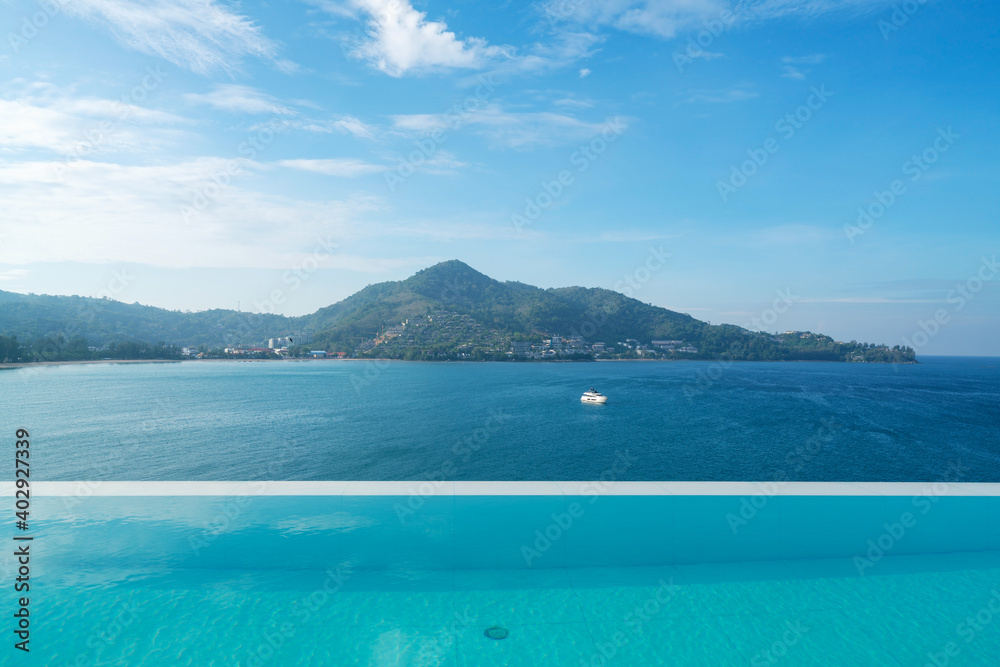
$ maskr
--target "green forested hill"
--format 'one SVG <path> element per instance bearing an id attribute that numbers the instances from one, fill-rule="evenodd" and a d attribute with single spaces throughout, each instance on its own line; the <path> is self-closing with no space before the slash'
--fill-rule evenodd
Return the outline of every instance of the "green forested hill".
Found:
<path id="1" fill-rule="evenodd" d="M 593 341 L 613 340 L 624 338 L 654 338 L 701 331 L 710 326 L 687 315 L 642 303 L 610 290 L 578 287 L 543 289 L 521 283 L 496 281 L 453 259 L 421 271 L 406 280 L 370 286 L 340 302 L 305 318 L 315 331 L 329 331 L 334 335 L 342 329 L 371 332 L 386 324 L 396 324 L 407 318 L 422 315 L 429 309 L 446 309 L 471 316 L 483 325 L 513 333 L 529 334 L 535 330 L 569 335 L 576 332 Z"/>
<path id="2" fill-rule="evenodd" d="M 658 339 L 676 339 L 697 346 L 698 352 L 684 358 L 865 360 L 870 361 L 913 361 L 913 350 L 853 343 L 838 343 L 823 335 L 781 336 L 753 332 L 731 325 L 711 325 L 684 314 L 647 304 L 610 290 L 579 287 L 543 289 L 521 283 L 496 281 L 455 259 L 425 269 L 405 280 L 372 284 L 346 299 L 302 317 L 262 315 L 220 309 L 190 313 L 95 298 L 0 293 L 0 360 L 13 358 L 30 359 L 86 358 L 87 348 L 112 346 L 116 353 L 137 355 L 178 354 L 171 346 L 219 348 L 226 346 L 258 344 L 271 337 L 311 333 L 314 347 L 353 353 L 361 341 L 374 338 L 381 329 L 436 312 L 467 317 L 496 340 L 529 340 L 545 334 L 580 336 L 589 342 L 613 343 L 629 338 L 645 343 Z"/>
<path id="3" fill-rule="evenodd" d="M 0 292 L 0 332 L 32 338 L 59 335 L 82 335 L 97 345 L 126 339 L 161 340 L 179 344 L 220 344 L 237 332 L 262 333 L 276 326 L 284 329 L 290 318 L 271 315 L 255 315 L 220 309 L 196 312 L 173 311 L 137 304 L 127 304 L 113 300 L 71 296 L 25 295 Z"/>

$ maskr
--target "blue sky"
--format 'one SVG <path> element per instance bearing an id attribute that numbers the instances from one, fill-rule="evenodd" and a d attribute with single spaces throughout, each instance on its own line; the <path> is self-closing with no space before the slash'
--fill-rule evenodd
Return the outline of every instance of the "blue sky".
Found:
<path id="1" fill-rule="evenodd" d="M 102 296 L 184 310 L 224 307 L 303 314 L 338 300 L 371 283 L 401 278 L 438 261 L 457 257 L 494 278 L 548 286 L 603 286 L 716 323 L 821 331 L 840 339 L 915 344 L 920 354 L 1000 354 L 1000 275 L 991 262 L 998 249 L 998 11 L 987 2 L 794 0 L 648 2 L 572 0 L 532 3 L 411 2 L 407 0 L 260 2 L 83 0 L 4 3 L 0 68 L 0 290 Z"/>

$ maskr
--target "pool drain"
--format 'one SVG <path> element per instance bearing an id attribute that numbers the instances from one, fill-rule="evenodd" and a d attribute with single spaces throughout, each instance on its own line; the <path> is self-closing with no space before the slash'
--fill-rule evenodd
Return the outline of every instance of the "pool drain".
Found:
<path id="1" fill-rule="evenodd" d="M 493 626 L 486 629 L 484 633 L 486 637 L 496 640 L 501 640 L 506 638 L 509 636 L 509 632 L 506 628 L 499 626 Z"/>

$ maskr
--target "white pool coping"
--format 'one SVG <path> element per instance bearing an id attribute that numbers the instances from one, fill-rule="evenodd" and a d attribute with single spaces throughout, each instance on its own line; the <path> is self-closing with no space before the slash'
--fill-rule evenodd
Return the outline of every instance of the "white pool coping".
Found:
<path id="1" fill-rule="evenodd" d="M 67 481 L 31 482 L 31 496 L 81 497 L 92 496 L 113 497 L 156 496 L 412 496 L 591 496 L 604 495 L 627 496 L 750 496 L 754 495 L 797 496 L 1000 496 L 1000 483 L 894 482 L 695 482 L 509 481 L 416 481 Z M 0 496 L 14 497 L 15 483 L 0 481 Z"/>

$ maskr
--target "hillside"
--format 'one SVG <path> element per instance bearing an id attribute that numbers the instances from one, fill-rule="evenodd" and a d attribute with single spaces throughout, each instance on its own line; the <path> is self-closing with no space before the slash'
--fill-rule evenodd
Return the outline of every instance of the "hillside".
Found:
<path id="1" fill-rule="evenodd" d="M 118 349 L 128 343 L 146 345 L 145 355 L 158 343 L 163 354 L 180 354 L 169 346 L 214 348 L 264 345 L 268 338 L 286 336 L 309 341 L 309 347 L 358 355 L 416 359 L 439 358 L 544 358 L 645 357 L 764 360 L 769 359 L 813 359 L 851 361 L 913 361 L 913 350 L 854 343 L 839 343 L 826 336 L 808 333 L 778 336 L 753 332 L 731 325 L 711 325 L 682 313 L 646 304 L 613 291 L 599 288 L 572 287 L 544 289 L 517 282 L 499 282 L 454 259 L 429 267 L 404 280 L 373 284 L 339 302 L 302 317 L 253 314 L 221 309 L 189 313 L 103 299 L 0 293 L 0 359 L 12 357 L 15 336 L 21 351 L 13 355 L 38 359 L 86 358 L 87 348 Z M 512 345 L 521 351 L 511 356 Z"/>

